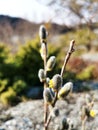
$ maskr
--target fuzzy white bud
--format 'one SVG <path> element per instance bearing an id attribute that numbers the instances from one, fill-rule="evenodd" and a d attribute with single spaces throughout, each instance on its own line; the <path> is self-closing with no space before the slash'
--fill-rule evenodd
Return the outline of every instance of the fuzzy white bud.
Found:
<path id="1" fill-rule="evenodd" d="M 40 40 L 43 41 L 45 40 L 47 35 L 45 26 L 43 25 L 41 25 L 39 31 Z"/>
<path id="2" fill-rule="evenodd" d="M 44 99 L 46 103 L 51 104 L 52 104 L 54 100 L 54 96 L 52 90 L 49 88 L 45 88 L 43 94 Z"/>
<path id="3" fill-rule="evenodd" d="M 40 53 L 43 60 L 44 60 L 45 56 L 47 57 L 47 47 L 44 42 L 41 44 L 41 46 Z"/>
<path id="4" fill-rule="evenodd" d="M 55 56 L 51 56 L 47 62 L 47 71 L 51 71 L 53 68 L 56 62 L 56 60 Z"/>
<path id="5" fill-rule="evenodd" d="M 72 91 L 73 87 L 73 83 L 71 82 L 66 83 L 59 91 L 58 94 L 58 98 L 64 98 Z"/>
<path id="6" fill-rule="evenodd" d="M 58 91 L 59 89 L 62 85 L 62 78 L 59 74 L 55 74 L 57 75 L 54 75 L 52 79 L 50 80 L 49 85 L 50 88 L 53 88 L 54 91 Z"/>
<path id="7" fill-rule="evenodd" d="M 40 69 L 38 73 L 38 76 L 40 80 L 40 82 L 44 82 L 46 78 L 45 75 L 45 74 L 43 69 Z"/>
<path id="8" fill-rule="evenodd" d="M 47 77 L 46 80 L 47 86 L 49 86 L 50 78 Z"/>

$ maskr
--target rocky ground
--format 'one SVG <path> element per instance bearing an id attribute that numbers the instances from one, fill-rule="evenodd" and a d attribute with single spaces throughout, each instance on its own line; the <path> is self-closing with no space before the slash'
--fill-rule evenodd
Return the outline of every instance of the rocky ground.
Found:
<path id="1" fill-rule="evenodd" d="M 19 104 L 16 106 L 7 108 L 1 105 L 0 108 L 0 130 L 43 130 L 43 100 L 30 100 L 32 101 L 23 102 Z M 61 100 L 57 101 L 56 106 L 58 109 L 59 107 L 60 114 L 59 116 L 53 119 L 52 120 L 49 126 L 49 130 L 55 130 L 54 126 L 59 125 L 62 117 L 65 116 L 69 118 L 73 121 L 74 126 L 74 130 L 81 130 L 81 122 L 79 113 L 82 105 L 84 104 L 85 100 L 85 96 L 87 93 L 91 96 L 93 95 L 95 100 L 94 105 L 94 110 L 98 110 L 98 90 L 94 90 L 96 91 L 92 91 L 85 93 L 73 93 L 73 95 L 66 101 Z M 86 130 L 98 130 L 98 116 L 97 114 L 95 118 L 91 120 L 86 123 Z"/>

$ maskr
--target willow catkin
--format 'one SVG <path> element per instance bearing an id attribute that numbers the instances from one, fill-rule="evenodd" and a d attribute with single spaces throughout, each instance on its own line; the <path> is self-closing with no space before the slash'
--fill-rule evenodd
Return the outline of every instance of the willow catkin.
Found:
<path id="1" fill-rule="evenodd" d="M 48 76 L 46 79 L 46 83 L 49 88 L 49 86 L 50 78 Z"/>
<path id="2" fill-rule="evenodd" d="M 52 87 L 54 91 L 58 91 L 59 89 L 62 85 L 62 79 L 61 75 L 57 74 L 56 75 L 55 74 L 51 80 L 50 79 L 49 86 L 51 89 Z"/>
<path id="3" fill-rule="evenodd" d="M 40 80 L 40 82 L 44 82 L 46 78 L 45 75 L 45 74 L 43 69 L 40 69 L 38 73 L 38 76 Z"/>
<path id="4" fill-rule="evenodd" d="M 39 34 L 41 42 L 44 42 L 46 40 L 47 34 L 46 29 L 44 25 L 41 25 L 39 30 Z"/>
<path id="5" fill-rule="evenodd" d="M 47 71 L 51 71 L 55 65 L 56 61 L 56 57 L 54 56 L 52 56 L 48 59 L 47 64 L 47 68 L 46 66 L 47 70 Z"/>
<path id="6" fill-rule="evenodd" d="M 46 58 L 48 53 L 47 52 L 47 47 L 43 41 L 41 44 L 41 46 L 40 53 L 43 60 L 44 60 L 45 56 Z"/>
<path id="7" fill-rule="evenodd" d="M 54 96 L 52 91 L 51 88 L 45 88 L 43 94 L 44 99 L 47 104 L 52 104 L 54 100 Z"/>
<path id="8" fill-rule="evenodd" d="M 51 115 L 52 117 L 56 117 L 59 116 L 59 109 L 56 107 L 55 107 L 51 109 Z"/>
<path id="9" fill-rule="evenodd" d="M 58 94 L 58 98 L 64 98 L 72 91 L 73 87 L 73 83 L 71 82 L 66 83 L 59 91 Z"/>
<path id="10" fill-rule="evenodd" d="M 61 121 L 61 125 L 60 126 L 61 130 L 64 130 L 69 128 L 69 125 L 67 121 L 67 118 L 64 116 Z"/>

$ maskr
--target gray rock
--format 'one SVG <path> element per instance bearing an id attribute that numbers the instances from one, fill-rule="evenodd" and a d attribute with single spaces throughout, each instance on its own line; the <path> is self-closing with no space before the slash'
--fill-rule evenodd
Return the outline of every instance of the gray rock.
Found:
<path id="1" fill-rule="evenodd" d="M 0 118 L 1 123 L 0 126 L 0 130 L 43 130 L 43 117 L 44 113 L 43 106 L 43 100 L 30 100 L 32 101 L 23 102 L 14 107 L 12 107 L 8 109 L 1 112 L 2 113 L 0 114 L 5 116 L 4 120 L 1 121 L 2 118 Z M 60 115 L 57 117 L 52 119 L 52 120 L 49 125 L 49 130 L 54 130 L 56 125 L 57 127 L 60 123 L 63 116 L 67 116 L 66 117 L 71 119 L 71 120 L 74 124 L 74 129 L 77 130 L 81 130 L 81 122 L 79 113 L 82 105 L 85 103 L 85 97 L 86 93 L 73 93 L 72 97 L 69 97 L 67 101 L 59 100 L 58 100 L 56 104 L 56 108 L 58 108 L 60 112 Z M 87 121 L 86 125 L 87 129 L 87 130 L 91 129 L 89 130 L 97 130 L 98 126 L 98 114 L 94 119 Z M 94 95 L 95 99 L 94 109 L 96 110 L 97 109 L 98 111 L 98 102 L 97 98 L 98 90 L 87 93 L 90 95 Z M 13 118 L 8 118 L 4 115 L 11 115 L 9 116 Z"/>

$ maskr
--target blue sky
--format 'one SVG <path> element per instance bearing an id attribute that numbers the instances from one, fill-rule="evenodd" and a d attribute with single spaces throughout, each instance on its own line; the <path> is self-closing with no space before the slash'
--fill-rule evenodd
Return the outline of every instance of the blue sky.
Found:
<path id="1" fill-rule="evenodd" d="M 0 14 L 8 15 L 18 17 L 20 17 L 31 20 L 31 21 L 35 21 L 39 22 L 47 19 L 48 20 L 50 16 L 51 18 L 53 14 L 52 10 L 48 10 L 50 9 L 46 6 L 37 2 L 36 0 L 0 0 Z"/>

